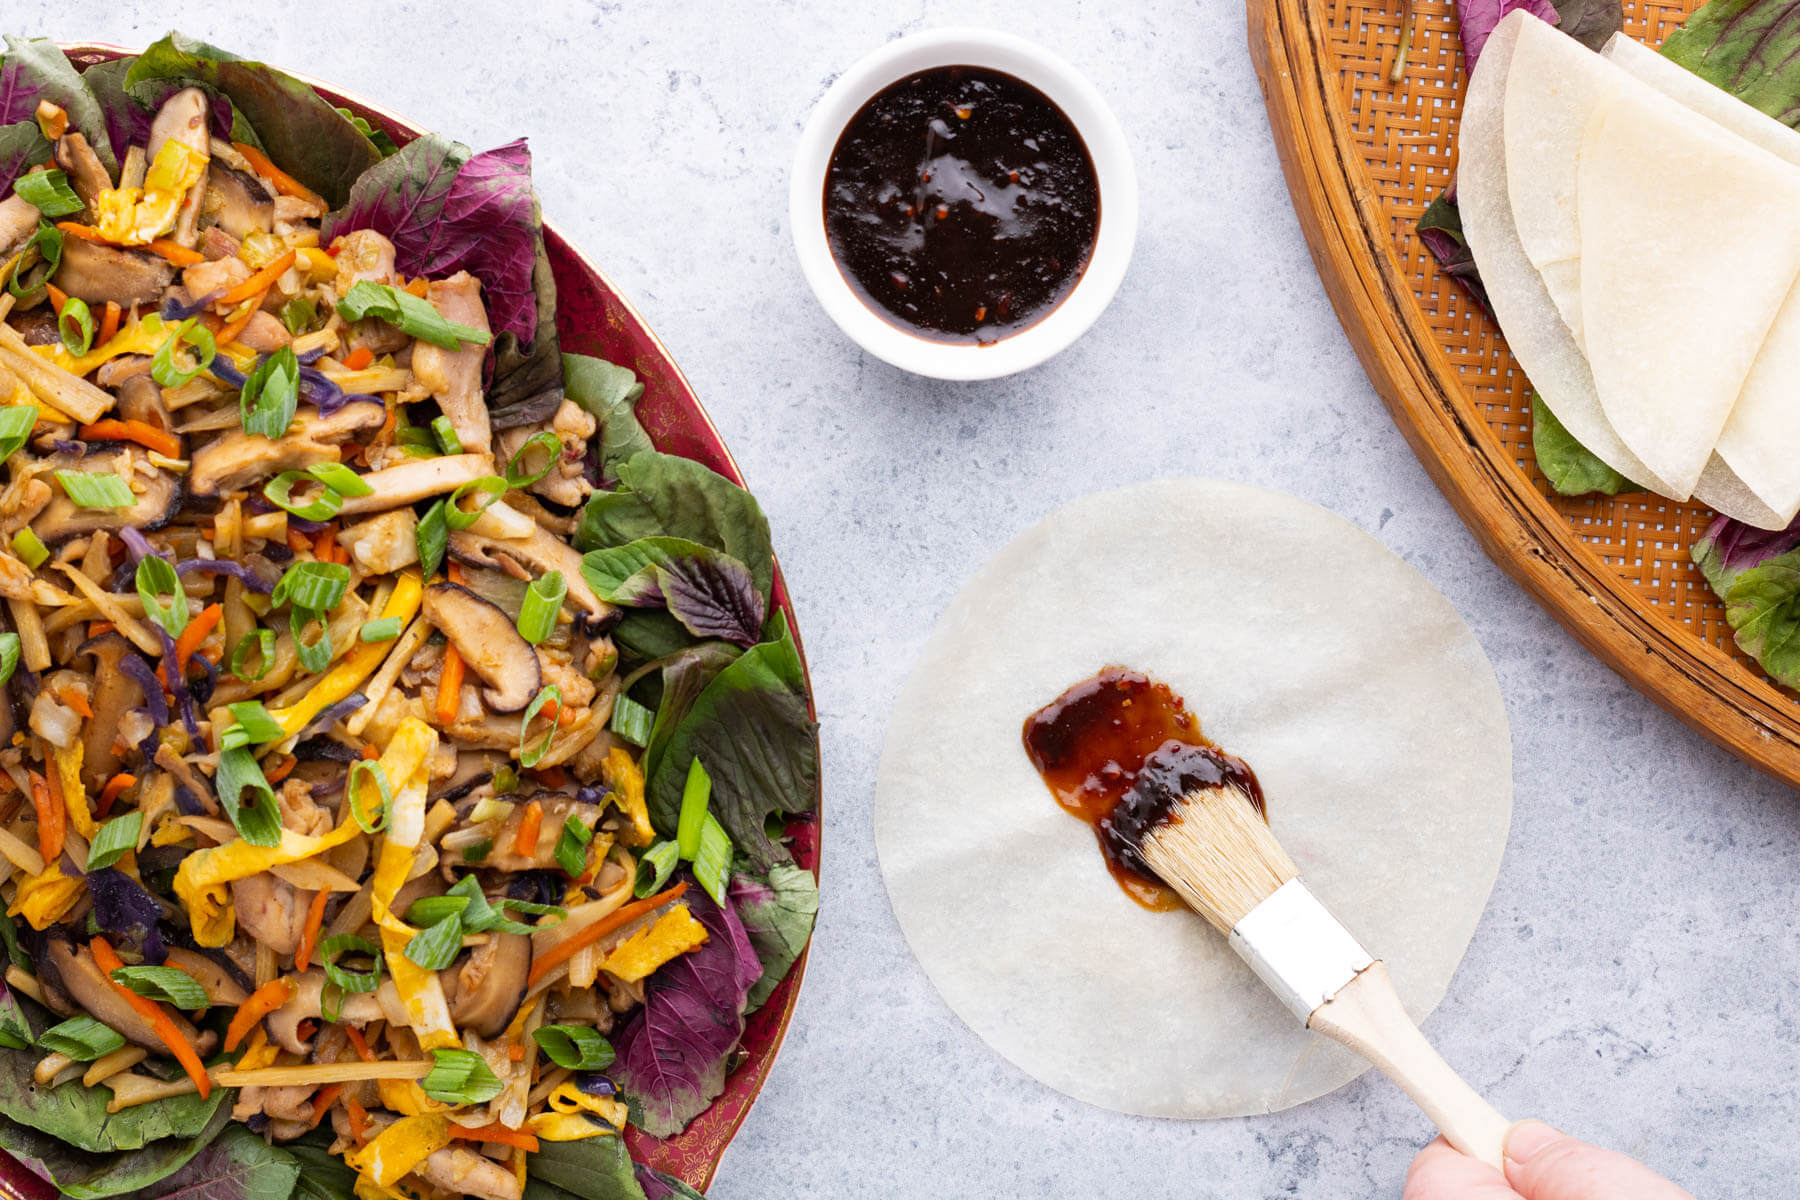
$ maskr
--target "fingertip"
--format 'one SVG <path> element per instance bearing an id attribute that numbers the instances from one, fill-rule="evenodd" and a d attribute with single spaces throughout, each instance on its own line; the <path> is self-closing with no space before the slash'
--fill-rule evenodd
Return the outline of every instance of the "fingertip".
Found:
<path id="1" fill-rule="evenodd" d="M 1459 1153 L 1440 1136 L 1422 1149 L 1409 1166 L 1401 1200 L 1516 1200 L 1516 1195 L 1501 1174 L 1489 1166 Z"/>
<path id="2" fill-rule="evenodd" d="M 1567 1135 L 1544 1122 L 1534 1119 L 1525 1119 L 1515 1123 L 1508 1129 L 1503 1142 L 1505 1160 L 1518 1165 L 1525 1165 L 1548 1147 L 1567 1139 Z"/>

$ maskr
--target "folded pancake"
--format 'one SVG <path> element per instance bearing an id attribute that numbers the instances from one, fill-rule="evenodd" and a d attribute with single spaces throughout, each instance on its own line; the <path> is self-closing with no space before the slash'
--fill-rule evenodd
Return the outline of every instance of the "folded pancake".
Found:
<path id="1" fill-rule="evenodd" d="M 1687 497 L 1647 468 L 1626 446 L 1605 417 L 1585 358 L 1522 245 L 1509 198 L 1504 140 L 1504 100 L 1511 59 L 1523 28 L 1541 22 L 1520 9 L 1502 19 L 1486 44 L 1465 94 L 1458 146 L 1457 198 L 1464 232 L 1496 316 L 1512 352 L 1545 403 L 1574 438 L 1607 465 L 1638 484 L 1679 500 Z"/>
<path id="2" fill-rule="evenodd" d="M 1604 414 L 1624 442 L 1647 467 L 1685 497 L 1699 479 L 1800 269 L 1800 170 L 1652 89 L 1625 89 L 1603 104 L 1590 120 L 1579 158 L 1577 191 L 1582 325 L 1587 355 Z"/>

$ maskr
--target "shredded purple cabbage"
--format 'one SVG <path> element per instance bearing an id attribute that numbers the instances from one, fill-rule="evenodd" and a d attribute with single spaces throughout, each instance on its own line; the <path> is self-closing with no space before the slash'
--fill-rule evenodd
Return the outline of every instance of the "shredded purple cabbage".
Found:
<path id="1" fill-rule="evenodd" d="M 213 376 L 229 386 L 241 389 L 247 377 L 237 370 L 234 363 L 223 355 L 217 355 L 207 369 Z"/>
<path id="2" fill-rule="evenodd" d="M 166 297 L 160 310 L 160 316 L 166 322 L 179 322 L 195 316 L 213 304 L 224 294 L 222 290 L 216 290 L 188 304 L 182 304 L 173 296 Z"/>
<path id="3" fill-rule="evenodd" d="M 586 1073 L 576 1076 L 575 1083 L 579 1090 L 586 1094 L 599 1097 L 609 1097 L 616 1094 L 617 1088 L 613 1081 L 605 1075 L 597 1073 Z"/>
<path id="4" fill-rule="evenodd" d="M 176 569 L 179 575 L 197 574 L 229 576 L 236 579 L 251 591 L 261 594 L 271 594 L 275 583 L 264 579 L 245 564 L 227 560 L 194 558 L 176 563 Z"/>
<path id="5" fill-rule="evenodd" d="M 273 562 L 288 562 L 294 557 L 293 551 L 284 544 L 276 542 L 270 542 L 264 547 L 263 554 Z"/>
<path id="6" fill-rule="evenodd" d="M 161 906 L 151 894 L 128 876 L 114 868 L 108 867 L 87 874 L 86 883 L 93 900 L 94 921 L 105 934 L 141 947 L 146 961 L 160 965 L 167 955 L 158 925 L 164 914 Z"/>
<path id="7" fill-rule="evenodd" d="M 52 444 L 58 453 L 79 457 L 85 456 L 87 452 L 86 442 L 55 439 Z"/>
<path id="8" fill-rule="evenodd" d="M 324 732 L 337 722 L 367 703 L 367 697 L 360 691 L 326 707 L 302 730 L 303 734 L 313 731 Z"/>
<path id="9" fill-rule="evenodd" d="M 120 656 L 120 670 L 138 684 L 146 699 L 144 710 L 158 729 L 167 724 L 170 716 L 161 684 L 156 680 L 153 669 L 145 659 L 134 653 Z"/>
<path id="10" fill-rule="evenodd" d="M 309 366 L 315 363 L 326 354 L 325 346 L 318 346 L 296 355 L 297 361 L 303 365 Z"/>
<path id="11" fill-rule="evenodd" d="M 196 738 L 200 736 L 194 697 L 178 667 L 178 659 L 175 641 L 160 625 L 155 625 L 164 650 L 163 661 L 165 677 L 168 681 L 168 689 L 175 697 L 183 724 L 190 736 Z"/>
<path id="12" fill-rule="evenodd" d="M 140 530 L 133 527 L 126 527 L 119 531 L 120 538 L 130 552 L 130 560 L 134 569 L 138 560 L 154 553 L 154 549 Z"/>
<path id="13" fill-rule="evenodd" d="M 346 781 L 344 777 L 340 776 L 324 780 L 309 787 L 309 794 L 312 799 L 317 800 L 326 798 L 340 793 L 344 788 Z"/>
<path id="14" fill-rule="evenodd" d="M 301 399 L 315 404 L 321 416 L 330 416 L 349 404 L 356 402 L 369 402 L 379 405 L 384 403 L 379 397 L 365 394 L 347 394 L 335 383 L 314 367 L 304 364 L 299 371 L 299 394 Z"/>

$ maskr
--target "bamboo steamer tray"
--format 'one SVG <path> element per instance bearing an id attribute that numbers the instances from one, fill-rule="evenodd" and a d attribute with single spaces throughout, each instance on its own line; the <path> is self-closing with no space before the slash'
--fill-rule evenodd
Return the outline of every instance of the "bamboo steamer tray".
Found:
<path id="1" fill-rule="evenodd" d="M 1315 265 L 1366 372 L 1415 454 L 1487 553 L 1594 654 L 1665 709 L 1729 751 L 1789 784 L 1800 785 L 1800 705 L 1735 648 L 1724 609 L 1688 556 L 1714 514 L 1702 504 L 1673 502 L 1648 493 L 1568 498 L 1557 496 L 1534 463 L 1528 385 L 1495 323 L 1437 264 L 1416 234 L 1415 221 L 1453 179 L 1461 101 L 1467 79 L 1451 0 L 1248 0 L 1249 41 L 1285 178 Z M 1654 48 L 1678 27 L 1701 0 L 1625 0 L 1625 32 Z M 1402 79 L 1389 80 L 1408 2 L 1415 12 L 1412 38 Z"/>

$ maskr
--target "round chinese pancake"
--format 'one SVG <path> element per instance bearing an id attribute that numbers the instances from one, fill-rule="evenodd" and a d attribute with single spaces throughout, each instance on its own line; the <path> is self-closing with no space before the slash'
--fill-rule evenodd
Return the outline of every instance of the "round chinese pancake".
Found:
<path id="1" fill-rule="evenodd" d="M 944 999 L 993 1049 L 1048 1086 L 1107 1109 L 1167 1117 L 1221 1117 L 1273 1111 L 1322 1095 L 1358 1076 L 1362 1061 L 1303 1029 L 1198 915 L 1139 908 L 1108 874 L 1091 829 L 1059 808 L 1020 743 L 1024 719 L 1069 686 L 1115 663 L 1151 673 L 1186 698 L 1208 736 L 1260 774 L 1272 827 L 1318 894 L 1391 970 L 1411 1015 L 1422 1020 L 1441 999 L 1474 931 L 1499 868 L 1511 813 L 1510 737 L 1495 677 L 1472 633 L 1444 597 L 1381 544 L 1331 512 L 1267 490 L 1216 481 L 1159 481 L 1089 497 L 1058 511 L 999 552 L 958 594 L 932 634 L 891 720 L 877 782 L 876 845 L 894 911 L 911 948 Z"/>

